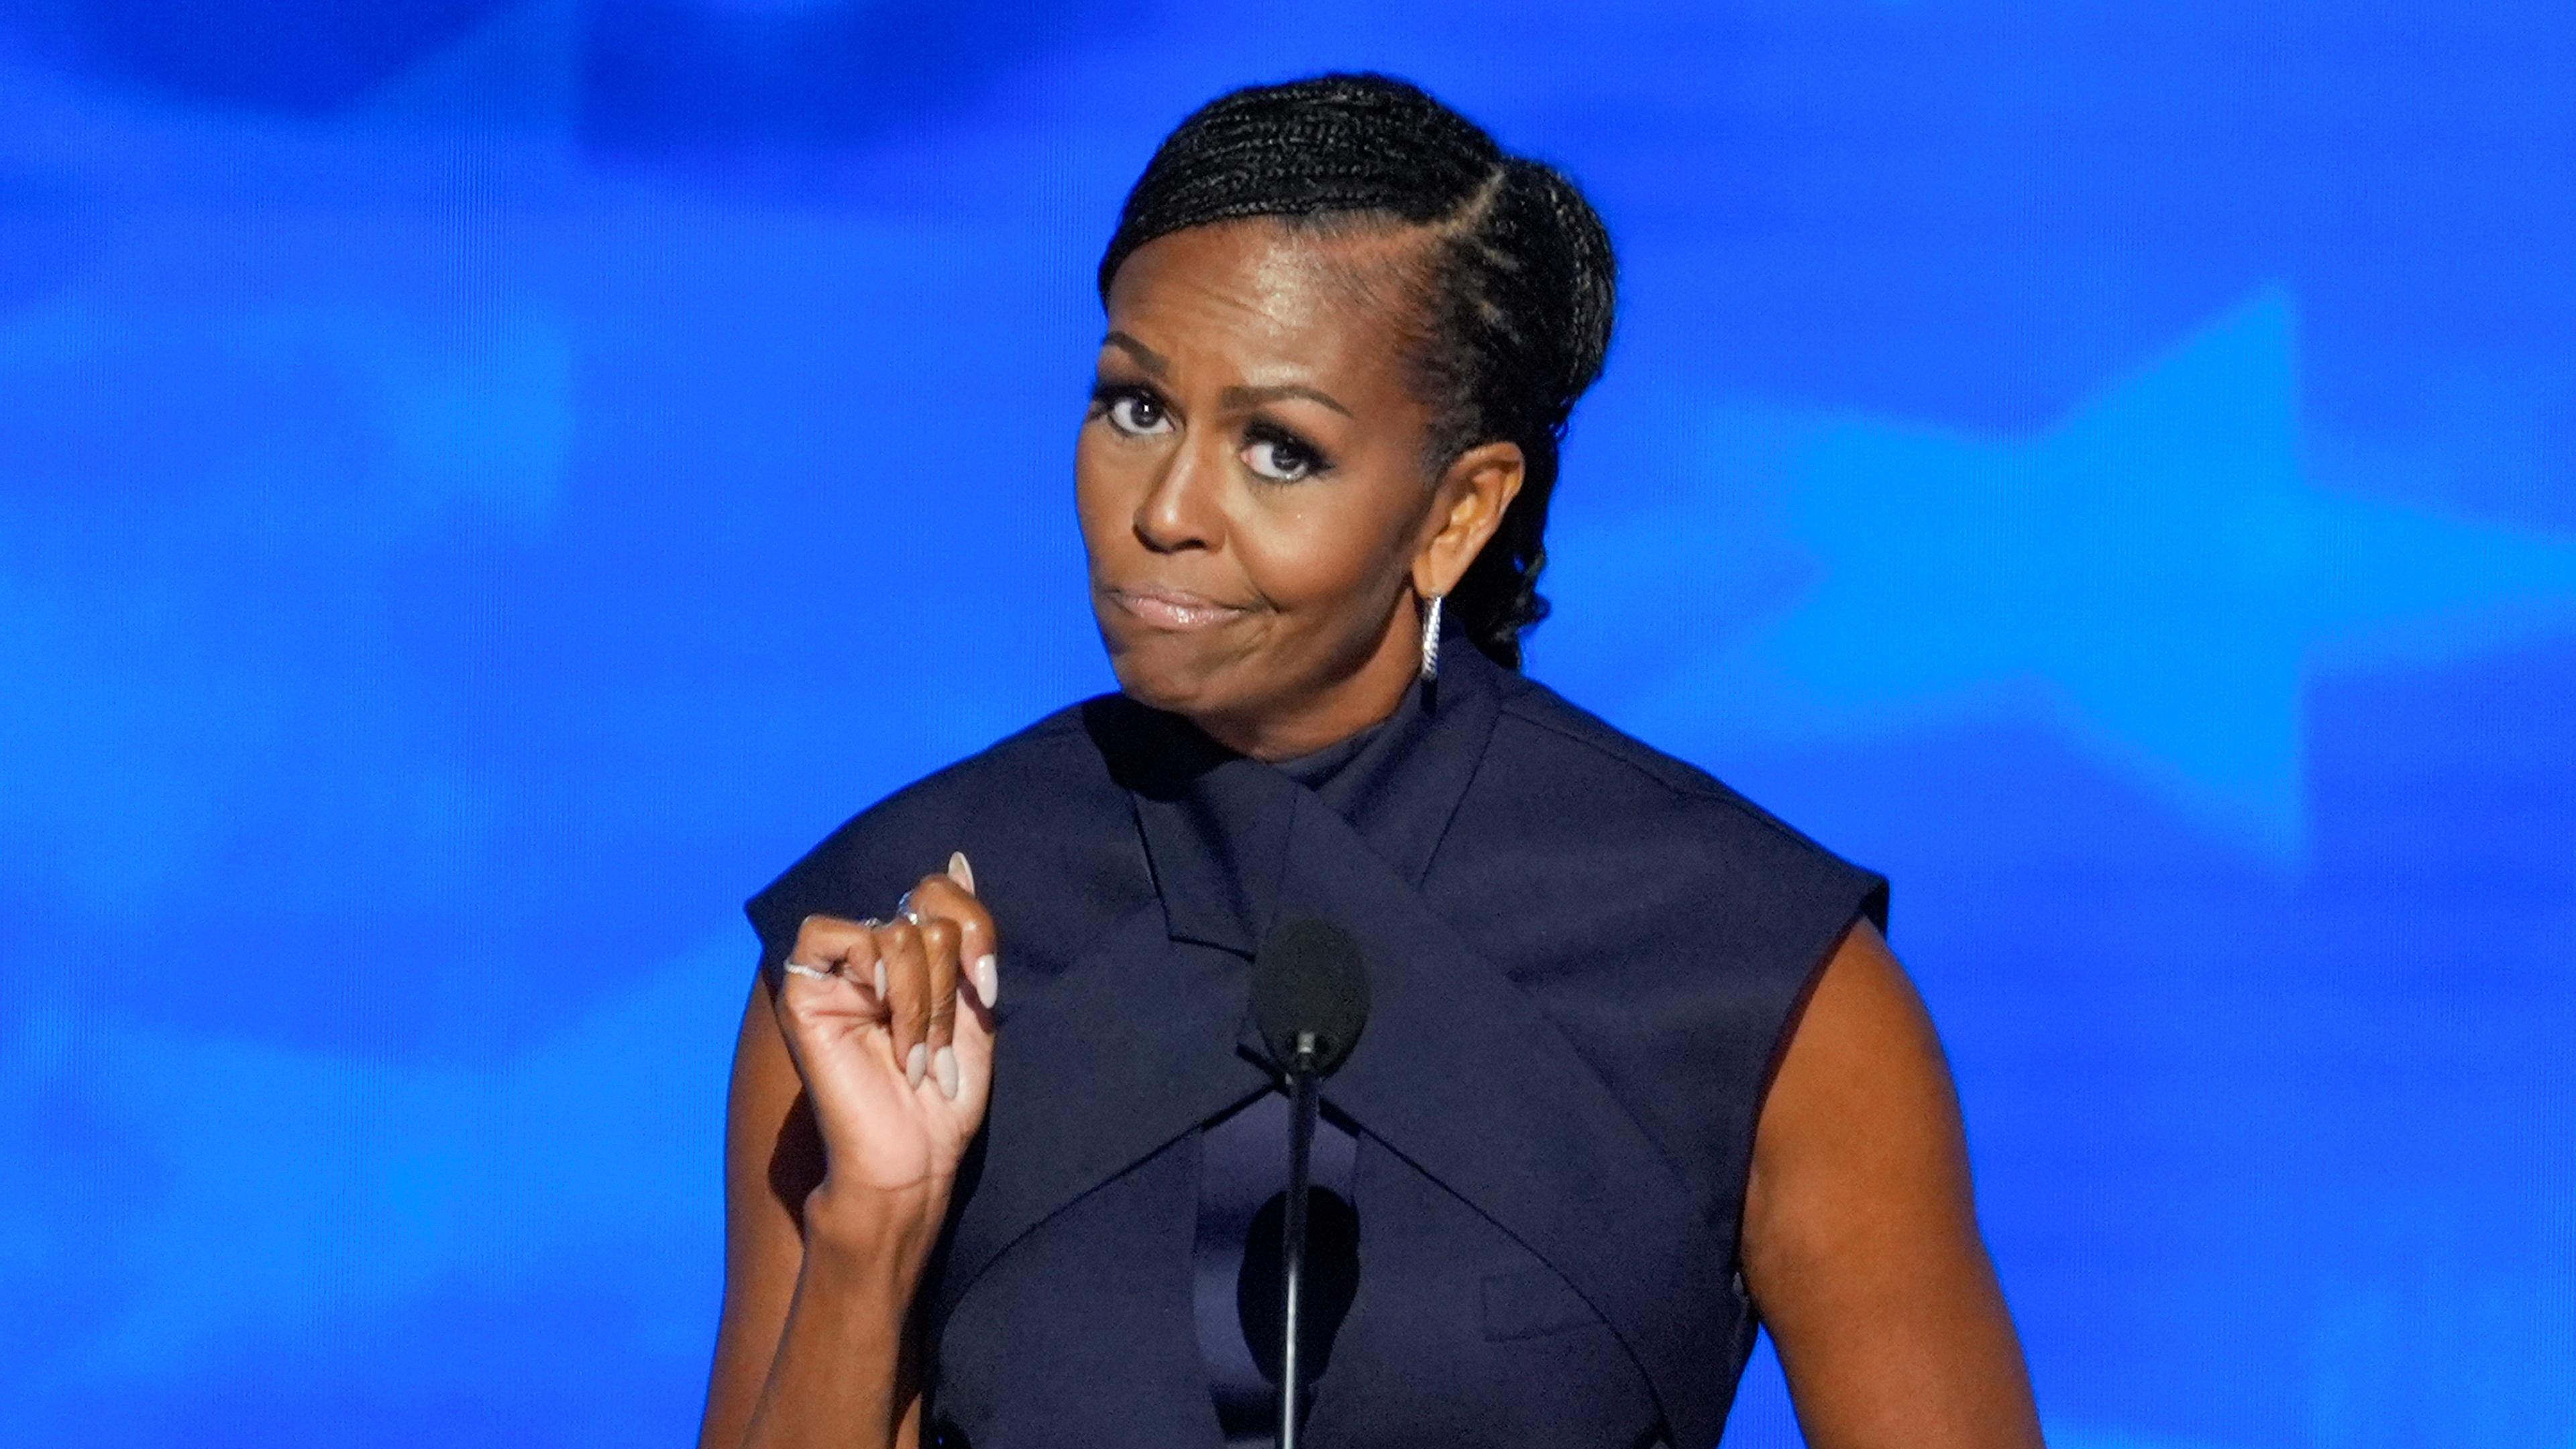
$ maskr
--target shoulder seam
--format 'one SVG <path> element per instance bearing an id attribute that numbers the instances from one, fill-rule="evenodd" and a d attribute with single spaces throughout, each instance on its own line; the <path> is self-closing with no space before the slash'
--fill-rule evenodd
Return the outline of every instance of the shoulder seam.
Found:
<path id="1" fill-rule="evenodd" d="M 1677 793 L 1723 798 L 1735 793 L 1712 778 L 1708 783 L 1670 777 L 1668 772 L 1658 770 L 1538 712 L 1520 707 L 1517 700 L 1507 700 L 1502 709 L 1506 715 L 1614 762 Z M 1675 761 L 1696 772 L 1696 767 L 1689 767 L 1685 762 Z"/>
<path id="2" fill-rule="evenodd" d="M 1700 779 L 1673 778 L 1670 772 L 1662 771 L 1524 707 L 1518 699 L 1507 696 L 1502 702 L 1502 713 L 1621 766 L 1678 795 L 1717 803 L 1799 846 L 1822 853 L 1851 869 L 1862 869 L 1704 771 L 1677 759 L 1672 762 Z M 1653 749 L 1636 741 L 1641 749 Z"/>

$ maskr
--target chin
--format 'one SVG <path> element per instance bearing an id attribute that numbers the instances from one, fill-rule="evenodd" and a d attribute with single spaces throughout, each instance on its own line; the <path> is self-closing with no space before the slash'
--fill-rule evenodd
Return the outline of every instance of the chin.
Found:
<path id="1" fill-rule="evenodd" d="M 1135 651 L 1112 654 L 1112 667 L 1122 693 L 1138 702 L 1160 710 L 1187 715 L 1202 714 L 1210 692 L 1203 672 L 1173 667 L 1170 662 L 1139 658 Z"/>
<path id="2" fill-rule="evenodd" d="M 1103 629 L 1111 666 L 1122 693 L 1149 707 L 1196 718 L 1221 709 L 1228 692 L 1221 681 L 1229 661 L 1208 657 L 1212 653 L 1195 642 L 1157 631 L 1142 631 L 1141 637 L 1118 638 Z"/>

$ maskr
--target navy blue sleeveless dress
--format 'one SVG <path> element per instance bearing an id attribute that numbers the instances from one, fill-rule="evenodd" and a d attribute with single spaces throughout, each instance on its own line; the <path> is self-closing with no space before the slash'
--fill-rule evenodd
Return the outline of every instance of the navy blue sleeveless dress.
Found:
<path id="1" fill-rule="evenodd" d="M 869 915 L 963 848 L 1005 943 L 994 1097 L 918 1300 L 932 1439 L 979 1448 L 1226 1445 L 1224 1343 L 1206 1266 L 1241 1248 L 1209 1220 L 1247 1192 L 1225 1125 L 1273 1091 L 1247 1011 L 1249 957 L 1277 918 L 1317 913 L 1348 927 L 1369 957 L 1374 1007 L 1364 1036 L 1323 1097 L 1349 1148 L 1338 1175 L 1357 1220 L 1356 1278 L 1311 1404 L 1310 1442 L 1326 1446 L 1710 1446 L 1718 1440 L 1755 1325 L 1735 1266 L 1754 1126 L 1774 1063 L 1819 968 L 1857 919 L 1885 922 L 1885 881 L 1839 859 L 1692 767 L 1655 752 L 1452 639 L 1439 680 L 1325 771 L 1296 773 L 1228 753 L 1179 720 L 1110 695 L 1064 711 L 883 801 L 837 831 L 748 904 L 773 973 L 805 914 Z"/>
<path id="2" fill-rule="evenodd" d="M 1280 1255 L 1287 1197 L 1289 1104 L 1283 1092 L 1273 1091 L 1202 1127 L 1194 1302 L 1198 1338 L 1228 1449 L 1264 1449 L 1277 1443 L 1278 1348 L 1282 1332 Z M 1311 1198 L 1303 1362 L 1308 1383 L 1329 1365 L 1331 1342 L 1356 1290 L 1359 1227 L 1352 1184 L 1357 1158 L 1357 1135 L 1335 1114 L 1319 1114 L 1310 1158 Z M 1379 737 L 1410 728 L 1429 691 L 1417 686 L 1388 721 L 1325 749 L 1272 766 L 1345 816 L 1355 812 L 1366 773 L 1353 769 Z"/>

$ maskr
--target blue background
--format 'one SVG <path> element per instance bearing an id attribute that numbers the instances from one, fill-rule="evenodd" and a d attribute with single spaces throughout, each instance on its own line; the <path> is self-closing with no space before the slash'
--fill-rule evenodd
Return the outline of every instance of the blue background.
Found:
<path id="1" fill-rule="evenodd" d="M 1107 680 L 1081 597 L 1068 465 L 1098 322 L 1089 273 L 1125 185 L 1172 121 L 1228 85 L 1353 64 L 1406 72 L 1588 185 L 1623 247 L 1624 330 L 1572 440 L 1533 672 L 1896 878 L 1895 936 L 1944 1027 L 1970 1118 L 1986 1221 L 2059 1449 L 2576 1445 L 2576 39 L 2565 3 L 1934 0 L 1583 7 L 836 3 L 831 0 L 15 0 L 0 7 L 0 1393 L 11 1441 L 65 1445 L 676 1444 L 692 1435 L 719 1284 L 721 1080 L 752 952 L 735 903 L 853 809 Z M 1796 1442 L 1768 1363 L 1750 1381 L 1730 1445 Z"/>

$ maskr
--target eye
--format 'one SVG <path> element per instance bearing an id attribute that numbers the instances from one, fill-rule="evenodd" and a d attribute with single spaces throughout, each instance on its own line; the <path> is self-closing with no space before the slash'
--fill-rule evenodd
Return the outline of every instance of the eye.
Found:
<path id="1" fill-rule="evenodd" d="M 1309 478 L 1324 470 L 1324 459 L 1313 447 L 1286 433 L 1255 427 L 1241 455 L 1247 467 L 1257 476 L 1275 482 L 1296 482 Z"/>
<path id="2" fill-rule="evenodd" d="M 1156 435 L 1170 431 L 1171 421 L 1161 402 L 1150 394 L 1134 390 L 1120 390 L 1110 394 L 1105 398 L 1104 411 L 1113 427 L 1123 434 L 1140 437 Z"/>

